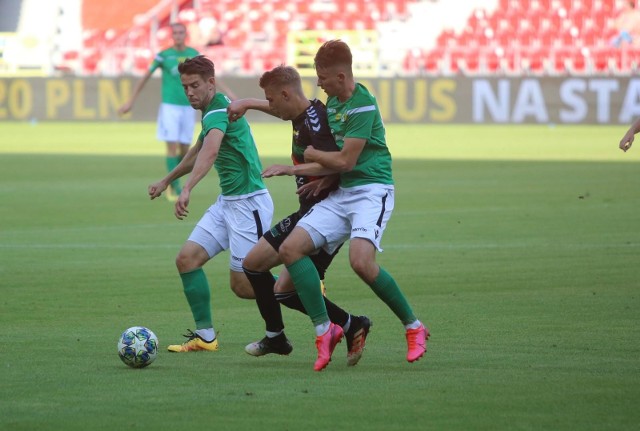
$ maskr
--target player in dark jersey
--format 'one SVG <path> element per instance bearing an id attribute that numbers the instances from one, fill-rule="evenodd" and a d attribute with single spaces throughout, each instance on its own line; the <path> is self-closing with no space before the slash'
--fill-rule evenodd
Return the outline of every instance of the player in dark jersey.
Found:
<path id="1" fill-rule="evenodd" d="M 316 163 L 305 163 L 303 152 L 309 146 L 326 151 L 339 151 L 329 128 L 324 104 L 318 100 L 308 100 L 303 93 L 300 76 L 293 67 L 279 66 L 261 76 L 260 86 L 265 92 L 266 100 L 246 99 L 235 101 L 227 108 L 231 121 L 239 118 L 249 109 L 255 109 L 291 121 L 293 126 L 292 165 L 274 165 L 264 170 L 263 177 L 286 175 L 295 176 L 298 187 L 299 209 L 274 225 L 251 250 L 243 262 L 243 268 L 254 289 L 259 310 L 266 324 L 266 337 L 246 346 L 245 350 L 251 355 L 260 356 L 271 353 L 290 354 L 292 347 L 285 335 L 280 304 L 307 314 L 305 309 L 292 284 L 288 272 L 284 268 L 276 281 L 270 270 L 282 263 L 278 254 L 279 247 L 293 229 L 300 218 L 338 186 L 338 177 L 331 171 Z M 351 366 L 356 365 L 362 355 L 371 322 L 367 317 L 350 315 L 325 297 L 325 302 L 330 320 L 343 328 L 348 347 L 347 364 Z M 320 249 L 311 258 L 322 280 L 326 271 L 338 250 L 330 254 Z"/>

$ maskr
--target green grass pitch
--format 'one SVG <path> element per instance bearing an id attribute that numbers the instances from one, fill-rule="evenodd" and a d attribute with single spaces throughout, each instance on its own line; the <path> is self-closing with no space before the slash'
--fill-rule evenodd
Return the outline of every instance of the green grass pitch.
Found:
<path id="1" fill-rule="evenodd" d="M 339 254 L 327 277 L 329 296 L 350 311 L 370 316 L 374 323 L 363 358 L 356 367 L 347 368 L 345 342 L 339 345 L 328 368 L 319 374 L 312 370 L 315 354 L 313 330 L 308 318 L 285 309 L 283 313 L 295 349 L 289 357 L 249 357 L 242 348 L 264 334 L 255 303 L 235 298 L 228 287 L 228 253 L 205 266 L 211 284 L 214 319 L 222 348 L 216 353 L 168 354 L 166 345 L 180 341 L 182 332 L 194 325 L 172 260 L 196 221 L 219 192 L 214 173 L 194 191 L 189 219 L 175 220 L 170 202 L 146 198 L 146 186 L 164 174 L 163 145 L 155 141 L 154 124 L 54 124 L 2 123 L 0 133 L 0 430 L 110 430 L 118 429 L 303 430 L 636 430 L 640 421 L 640 140 L 626 155 L 616 147 L 626 128 L 610 126 L 387 126 L 396 182 L 396 204 L 378 260 L 398 281 L 419 317 L 433 330 L 427 355 L 415 364 L 406 363 L 404 331 L 397 319 L 348 268 L 347 253 Z M 144 370 L 129 369 L 118 360 L 116 345 L 120 332 L 132 325 L 148 325 L 159 337 L 161 349 L 156 362 Z M 285 123 L 253 125 L 264 164 L 287 162 L 291 127 Z M 282 217 L 296 207 L 292 178 L 267 179 L 276 207 L 275 217 Z"/>

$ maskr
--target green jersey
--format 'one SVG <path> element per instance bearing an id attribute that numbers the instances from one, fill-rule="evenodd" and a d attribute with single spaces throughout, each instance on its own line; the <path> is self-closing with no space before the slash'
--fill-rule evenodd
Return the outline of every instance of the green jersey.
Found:
<path id="1" fill-rule="evenodd" d="M 190 105 L 189 101 L 184 93 L 178 70 L 178 65 L 188 59 L 200 54 L 193 48 L 187 47 L 183 50 L 179 51 L 172 47 L 162 51 L 157 54 L 149 69 L 153 73 L 157 68 L 161 68 L 162 74 L 162 80 L 161 84 L 162 88 L 162 102 L 170 104 L 186 106 Z"/>
<path id="2" fill-rule="evenodd" d="M 339 148 L 343 148 L 345 138 L 364 138 L 366 142 L 354 168 L 350 172 L 341 173 L 340 186 L 345 188 L 369 184 L 393 184 L 391 161 L 391 155 L 386 144 L 385 131 L 376 99 L 363 85 L 357 83 L 351 97 L 346 102 L 340 102 L 336 96 L 329 97 L 327 101 L 327 115 L 332 133 Z"/>
<path id="3" fill-rule="evenodd" d="M 231 101 L 223 93 L 217 93 L 202 114 L 202 130 L 197 140 L 203 142 L 206 135 L 213 129 L 219 129 L 224 135 L 214 166 L 218 174 L 220 182 L 221 194 L 226 197 L 233 196 L 244 196 L 266 189 L 265 185 L 261 177 L 262 167 L 248 121 L 243 117 L 234 122 L 228 122 L 227 107 Z"/>

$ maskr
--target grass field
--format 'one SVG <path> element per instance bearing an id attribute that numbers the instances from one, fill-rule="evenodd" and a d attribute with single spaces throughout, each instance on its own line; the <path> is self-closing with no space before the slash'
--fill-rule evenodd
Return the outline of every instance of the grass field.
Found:
<path id="1" fill-rule="evenodd" d="M 624 127 L 468 126 L 389 126 L 390 146 L 395 157 L 396 208 L 385 235 L 379 260 L 397 279 L 419 317 L 432 328 L 428 354 L 414 365 L 405 362 L 404 330 L 395 317 L 349 269 L 345 253 L 338 256 L 327 277 L 329 296 L 351 312 L 368 315 L 374 322 L 364 357 L 356 367 L 347 369 L 344 343 L 337 348 L 332 363 L 320 374 L 312 370 L 315 352 L 312 327 L 306 317 L 287 310 L 283 312 L 294 350 L 290 357 L 251 357 L 243 352 L 244 345 L 263 335 L 263 325 L 254 303 L 235 298 L 227 286 L 227 253 L 208 264 L 215 323 L 221 344 L 220 352 L 177 355 L 163 350 L 193 324 L 172 259 L 200 215 L 218 194 L 217 181 L 212 175 L 193 193 L 190 219 L 181 222 L 174 219 L 170 202 L 146 199 L 146 185 L 163 175 L 162 145 L 154 141 L 154 124 L 4 124 L 0 124 L 0 293 L 0 430 L 112 430 L 116 429 L 313 430 L 636 430 L 640 423 L 640 143 L 625 154 L 616 148 Z M 155 363 L 143 370 L 128 369 L 119 360 L 115 348 L 121 330 L 134 325 L 146 325 L 157 333 L 162 349 Z M 254 125 L 264 164 L 288 161 L 289 125 Z M 268 179 L 279 218 L 296 207 L 291 178 Z"/>

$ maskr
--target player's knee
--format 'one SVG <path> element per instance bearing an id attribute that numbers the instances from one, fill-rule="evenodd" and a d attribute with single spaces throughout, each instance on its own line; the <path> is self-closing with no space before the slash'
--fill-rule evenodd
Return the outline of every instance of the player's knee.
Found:
<path id="1" fill-rule="evenodd" d="M 351 257 L 350 262 L 352 268 L 355 273 L 362 279 L 366 282 L 373 282 L 376 276 L 375 272 L 376 272 L 377 265 L 373 262 L 366 258 L 358 256 L 354 257 Z"/>
<path id="2" fill-rule="evenodd" d="M 179 273 L 187 272 L 194 269 L 194 265 L 193 260 L 189 255 L 181 251 L 176 257 L 175 261 L 176 267 Z"/>
<path id="3" fill-rule="evenodd" d="M 286 240 L 279 248 L 278 252 L 280 259 L 283 263 L 288 264 L 293 263 L 296 259 L 297 252 L 295 248 L 290 245 Z"/>
<path id="4" fill-rule="evenodd" d="M 236 296 L 242 299 L 255 299 L 255 294 L 252 287 L 249 283 L 244 283 L 232 282 L 231 286 L 231 290 L 233 291 Z"/>

